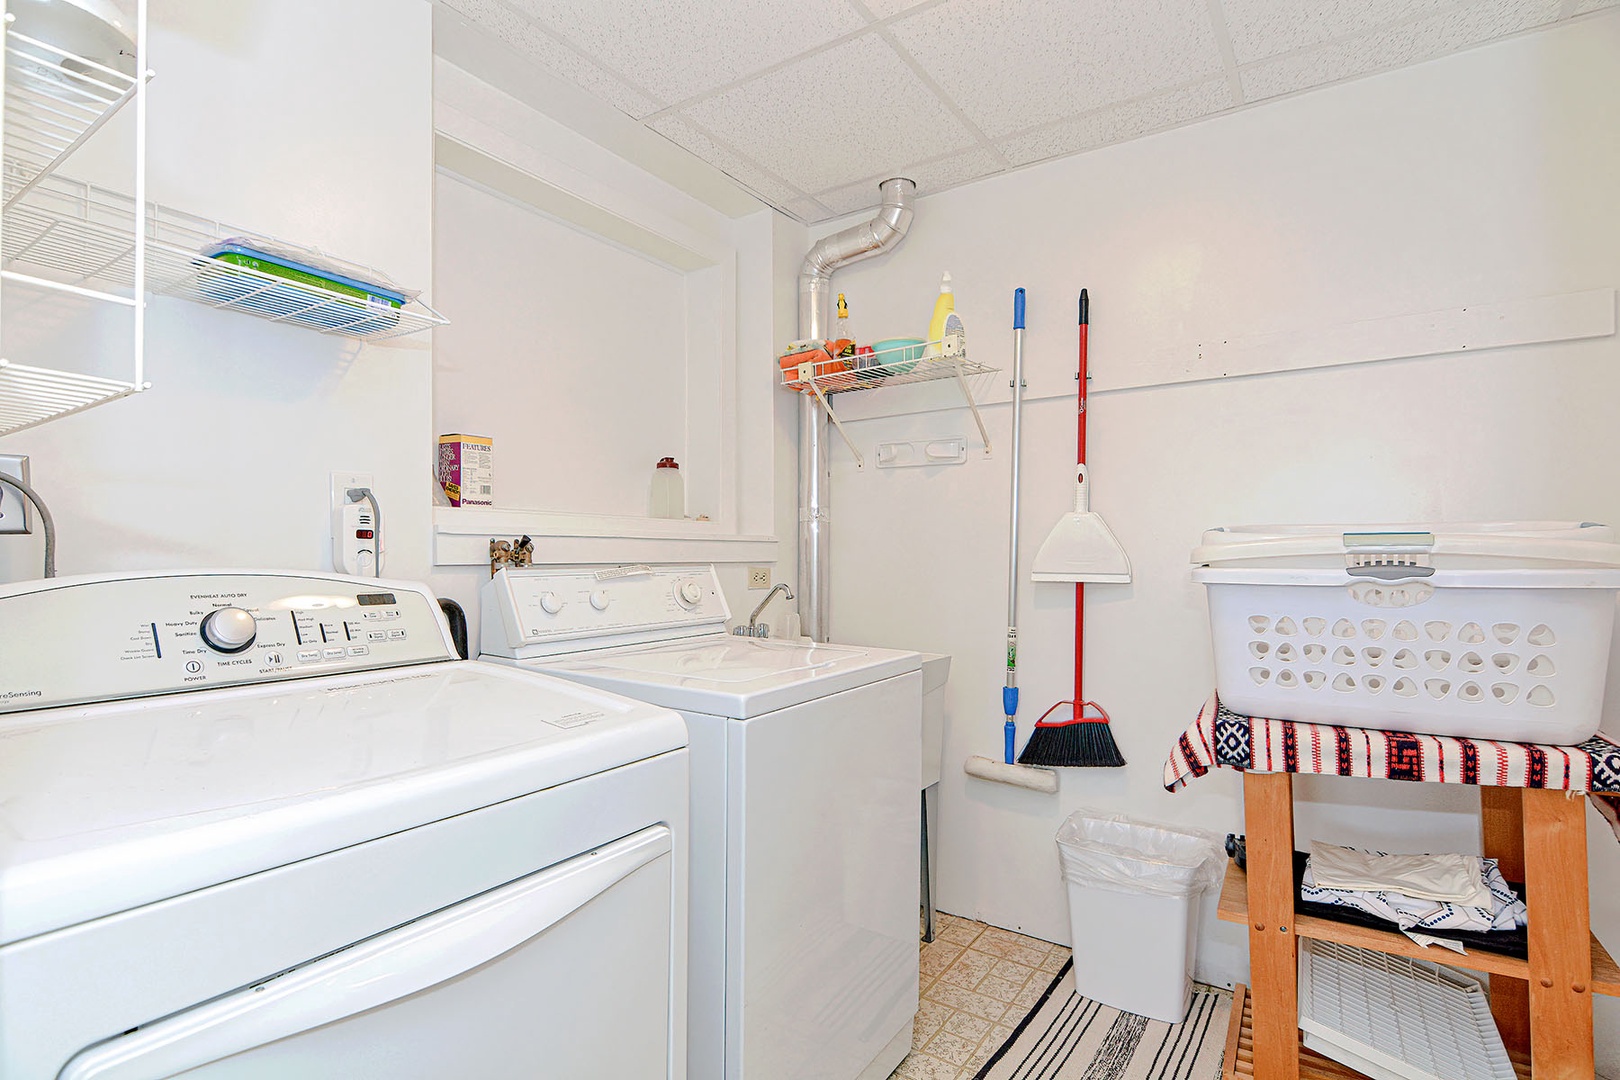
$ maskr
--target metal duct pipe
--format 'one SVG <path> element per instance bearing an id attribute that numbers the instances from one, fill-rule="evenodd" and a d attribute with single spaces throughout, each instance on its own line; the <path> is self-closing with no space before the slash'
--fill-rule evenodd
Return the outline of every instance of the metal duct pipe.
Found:
<path id="1" fill-rule="evenodd" d="M 813 394 L 801 395 L 798 566 L 798 580 L 803 633 L 817 641 L 828 641 L 829 588 L 827 570 L 830 547 L 829 522 L 830 484 L 826 418 Z M 881 202 L 877 215 L 870 221 L 847 228 L 819 240 L 807 254 L 799 278 L 798 340 L 821 340 L 829 337 L 833 272 L 844 265 L 882 253 L 896 246 L 907 233 L 913 219 L 914 181 L 894 177 L 880 184 Z"/>

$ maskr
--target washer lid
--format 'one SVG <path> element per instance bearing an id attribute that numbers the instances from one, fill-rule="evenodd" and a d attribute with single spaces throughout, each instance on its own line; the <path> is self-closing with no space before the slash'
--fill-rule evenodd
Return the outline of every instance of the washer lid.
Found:
<path id="1" fill-rule="evenodd" d="M 541 669 L 656 704 L 687 711 L 744 719 L 919 669 L 922 661 L 918 653 L 855 646 L 759 639 L 718 634 L 681 641 L 619 648 L 541 661 Z"/>
<path id="2" fill-rule="evenodd" d="M 0 944 L 342 848 L 678 749 L 687 743 L 684 723 L 669 711 L 536 674 L 475 662 L 447 662 L 378 673 L 328 677 L 289 685 L 226 689 L 88 707 L 43 710 L 0 720 Z"/>

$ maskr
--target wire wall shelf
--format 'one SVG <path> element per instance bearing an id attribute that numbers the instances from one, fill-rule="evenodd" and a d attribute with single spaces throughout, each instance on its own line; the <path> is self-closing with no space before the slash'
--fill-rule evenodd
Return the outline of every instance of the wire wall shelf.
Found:
<path id="1" fill-rule="evenodd" d="M 815 396 L 855 457 L 859 469 L 866 463 L 829 400 L 832 395 L 954 379 L 975 420 L 986 455 L 992 448 L 974 395 L 967 382 L 968 377 L 991 374 L 999 369 L 970 360 L 960 331 L 944 340 L 908 345 L 851 357 L 833 358 L 825 348 L 816 347 L 784 355 L 778 359 L 782 387 Z"/>
<path id="2" fill-rule="evenodd" d="M 27 232 L 27 213 L 12 214 L 43 186 L 52 182 L 55 170 L 130 102 L 134 102 L 134 137 L 131 159 L 136 198 L 145 198 L 146 73 L 143 45 L 110 63 L 131 62 L 127 73 L 15 30 L 8 14 L 4 38 L 4 96 L 0 172 L 0 251 L 13 252 L 20 242 L 38 244 L 42 253 L 36 262 L 22 266 L 0 257 L 0 279 L 132 308 L 131 377 L 126 380 L 26 365 L 0 358 L 0 436 L 144 391 L 144 307 L 136 301 L 146 282 L 146 239 L 131 216 L 116 242 L 103 235 L 101 248 L 70 255 L 64 246 L 70 238 L 13 237 L 8 231 L 14 220 Z M 106 258 L 109 246 L 116 246 L 122 251 L 124 288 L 115 292 L 87 283 L 94 275 L 67 275 L 49 264 L 74 261 L 83 266 Z M 136 0 L 136 41 L 145 42 L 147 0 Z"/>
<path id="3" fill-rule="evenodd" d="M 149 203 L 145 216 L 147 287 L 150 291 L 332 334 L 373 340 L 399 337 L 447 323 L 441 315 L 414 299 L 399 306 L 349 295 L 210 257 L 201 252 L 227 238 L 255 238 L 221 223 Z M 50 176 L 6 210 L 0 255 L 5 277 L 37 277 L 110 299 L 132 290 L 135 201 L 122 194 L 59 176 Z M 387 281 L 376 269 L 341 262 L 345 275 L 358 280 Z M 330 265 L 339 261 L 312 249 L 300 249 L 315 263 Z M 266 246 L 285 251 L 290 245 L 263 237 Z"/>
<path id="4" fill-rule="evenodd" d="M 8 28 L 5 37 L 5 82 L 4 151 L 8 164 L 2 190 L 6 205 L 21 197 L 42 177 L 48 175 L 137 94 L 138 78 L 83 58 Z"/>
<path id="5" fill-rule="evenodd" d="M 86 375 L 14 364 L 0 358 L 0 434 L 8 434 L 136 393 L 142 386 L 132 383 Z"/>

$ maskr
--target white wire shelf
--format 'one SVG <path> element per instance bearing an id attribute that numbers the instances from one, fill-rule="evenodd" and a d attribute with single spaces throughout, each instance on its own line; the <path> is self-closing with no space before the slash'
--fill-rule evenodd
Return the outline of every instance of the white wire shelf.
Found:
<path id="1" fill-rule="evenodd" d="M 815 396 L 855 457 L 858 468 L 864 468 L 864 458 L 832 406 L 831 395 L 944 380 L 955 380 L 974 419 L 986 454 L 992 452 L 988 434 L 966 378 L 994 373 L 997 369 L 968 359 L 964 338 L 958 331 L 954 338 L 894 348 L 853 357 L 833 358 L 825 349 L 815 348 L 785 355 L 778 359 L 783 387 Z"/>
<path id="2" fill-rule="evenodd" d="M 146 387 L 127 382 L 15 364 L 0 358 L 0 436 L 12 433 L 113 400 L 133 394 Z"/>
<path id="3" fill-rule="evenodd" d="M 896 348 L 852 358 L 831 358 L 824 349 L 795 354 L 805 358 L 790 366 L 791 356 L 779 360 L 783 386 L 804 392 L 818 390 L 824 394 L 844 393 L 991 373 L 998 370 L 969 360 L 964 347 L 954 355 L 945 355 L 942 342 L 927 343 L 921 356 L 915 356 L 916 346 Z"/>
<path id="4" fill-rule="evenodd" d="M 54 169 L 137 94 L 138 78 L 83 58 L 8 28 L 5 35 L 5 81 L 4 152 L 8 165 L 1 190 L 8 206 Z"/>
<path id="5" fill-rule="evenodd" d="M 446 318 L 414 299 L 398 308 L 201 255 L 203 250 L 227 237 L 252 237 L 241 229 L 151 203 L 145 213 L 147 286 L 150 291 L 338 335 L 373 340 L 398 337 L 447 323 Z M 85 290 L 110 300 L 129 295 L 133 284 L 135 200 L 119 193 L 56 175 L 43 177 L 25 197 L 6 208 L 0 253 L 5 277 L 26 275 L 68 290 Z M 373 268 L 344 263 L 345 275 L 360 280 L 388 280 Z M 311 261 L 329 263 L 337 260 L 306 248 Z M 289 245 L 262 237 L 268 246 L 285 250 Z"/>

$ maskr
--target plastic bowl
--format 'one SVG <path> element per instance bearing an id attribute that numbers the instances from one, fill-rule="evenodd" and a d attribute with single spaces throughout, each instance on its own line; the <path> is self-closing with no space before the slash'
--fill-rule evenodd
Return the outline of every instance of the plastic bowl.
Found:
<path id="1" fill-rule="evenodd" d="M 911 371 L 924 355 L 926 346 L 924 339 L 912 337 L 882 339 L 874 343 L 874 358 L 887 374 L 901 374 Z"/>

